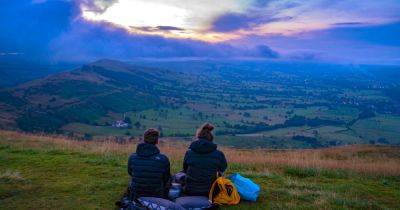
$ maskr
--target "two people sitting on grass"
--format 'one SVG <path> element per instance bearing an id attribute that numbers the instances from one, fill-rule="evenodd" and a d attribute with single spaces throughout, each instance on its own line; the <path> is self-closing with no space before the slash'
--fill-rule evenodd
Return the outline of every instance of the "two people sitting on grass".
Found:
<path id="1" fill-rule="evenodd" d="M 159 132 L 154 129 L 148 129 L 144 134 L 143 139 L 143 143 L 138 144 L 135 152 L 129 157 L 128 166 L 128 172 L 131 177 L 131 181 L 129 189 L 129 195 L 137 197 L 145 197 L 168 198 L 169 189 L 171 185 L 170 164 L 168 157 L 160 153 L 160 151 L 157 147 L 159 136 Z M 192 142 L 184 157 L 183 166 L 183 171 L 186 175 L 183 193 L 190 196 L 208 196 L 211 187 L 213 183 L 217 178 L 217 173 L 223 173 L 227 167 L 227 162 L 223 153 L 217 149 L 217 145 L 213 141 L 214 137 L 212 133 L 214 126 L 208 123 L 204 123 L 196 132 L 196 140 Z"/>

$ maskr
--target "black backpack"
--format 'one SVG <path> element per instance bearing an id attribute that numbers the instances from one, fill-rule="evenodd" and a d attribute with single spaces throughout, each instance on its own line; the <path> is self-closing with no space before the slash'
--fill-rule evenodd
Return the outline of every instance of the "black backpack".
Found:
<path id="1" fill-rule="evenodd" d="M 120 200 L 121 201 L 118 201 L 114 204 L 121 210 L 151 210 L 142 204 L 137 198 L 137 197 L 130 188 L 131 187 L 128 187 L 126 192 Z"/>

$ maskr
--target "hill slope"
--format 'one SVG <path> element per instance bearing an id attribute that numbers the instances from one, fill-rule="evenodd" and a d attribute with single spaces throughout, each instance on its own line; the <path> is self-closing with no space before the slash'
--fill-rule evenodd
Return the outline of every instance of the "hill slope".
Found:
<path id="1" fill-rule="evenodd" d="M 227 175 L 237 172 L 252 179 L 261 186 L 262 190 L 259 200 L 255 203 L 243 202 L 239 205 L 221 209 L 361 209 L 397 209 L 400 199 L 400 148 L 365 146 L 352 146 L 327 149 L 307 150 L 237 150 L 226 148 L 222 148 L 226 155 L 229 163 Z M 119 199 L 129 181 L 129 177 L 126 171 L 126 160 L 135 147 L 135 143 L 120 144 L 109 142 L 95 142 L 73 141 L 61 138 L 27 135 L 19 133 L 0 131 L 0 207 L 6 209 L 77 209 L 112 209 L 115 201 Z M 187 145 L 162 142 L 160 146 L 162 152 L 167 154 L 171 160 L 172 172 L 180 171 L 183 156 Z"/>
<path id="2" fill-rule="evenodd" d="M 141 110 L 161 104 L 160 98 L 167 92 L 161 89 L 171 91 L 176 83 L 173 79 L 177 77 L 167 71 L 132 66 L 119 62 L 108 60 L 101 60 L 72 71 L 53 75 L 21 85 L 10 90 L 0 92 L 0 95 L 3 107 L 1 111 L 11 113 L 12 118 L 7 121 L 14 121 L 19 128 L 26 131 L 55 131 L 67 123 L 74 122 L 90 123 L 111 112 L 116 112 L 120 113 L 135 110 Z"/>

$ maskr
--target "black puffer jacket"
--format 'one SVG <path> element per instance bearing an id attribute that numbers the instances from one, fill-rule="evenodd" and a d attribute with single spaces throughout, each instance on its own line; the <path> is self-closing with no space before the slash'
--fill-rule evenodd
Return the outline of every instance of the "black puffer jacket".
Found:
<path id="1" fill-rule="evenodd" d="M 168 194 L 170 177 L 170 164 L 169 160 L 165 155 L 161 154 L 158 148 L 152 144 L 142 143 L 137 146 L 136 152 L 131 155 L 128 162 L 128 172 L 132 177 L 130 189 L 134 192 L 136 196 L 159 197 L 166 198 Z"/>
<path id="2" fill-rule="evenodd" d="M 186 174 L 186 186 L 185 188 L 186 194 L 194 196 L 197 195 L 208 196 L 209 191 L 213 182 L 215 181 L 217 172 L 224 172 L 227 167 L 227 162 L 224 155 L 221 151 L 217 150 L 217 145 L 210 141 L 204 139 L 200 139 L 195 141 L 190 145 L 189 149 L 185 155 L 183 167 Z"/>

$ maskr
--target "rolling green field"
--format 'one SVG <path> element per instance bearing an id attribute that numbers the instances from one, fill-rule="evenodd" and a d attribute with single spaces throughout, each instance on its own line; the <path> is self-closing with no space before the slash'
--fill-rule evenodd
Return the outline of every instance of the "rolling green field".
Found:
<path id="1" fill-rule="evenodd" d="M 317 139 L 321 144 L 329 146 L 365 143 L 380 144 L 396 144 L 400 138 L 400 135 L 398 131 L 400 123 L 400 117 L 385 115 L 379 115 L 372 118 L 359 120 L 352 126 L 341 125 L 295 126 L 245 134 L 227 135 L 216 133 L 223 145 L 228 146 L 247 148 L 257 147 L 288 148 L 306 148 L 313 147 L 313 145 L 292 140 L 294 136 L 303 136 Z M 206 121 L 212 122 L 216 127 L 216 131 L 234 131 L 234 129 L 226 129 L 224 122 L 234 123 L 234 120 L 230 121 L 218 116 L 208 117 L 202 120 L 197 118 L 193 119 L 194 112 L 188 109 L 182 109 L 170 110 L 166 109 L 162 115 L 153 110 L 150 110 L 137 113 L 128 113 L 133 122 L 140 121 L 140 127 L 122 128 L 116 128 L 109 126 L 96 126 L 76 123 L 67 125 L 63 129 L 70 132 L 87 133 L 97 137 L 108 136 L 140 136 L 146 128 L 154 127 L 160 130 L 164 136 L 193 137 L 197 128 Z M 305 113 L 305 108 L 297 111 L 309 117 L 317 117 L 323 119 L 334 119 L 334 117 L 342 117 L 348 122 L 355 117 L 355 113 L 345 109 L 339 113 L 331 111 L 324 113 L 319 109 L 312 108 Z M 146 115 L 146 119 L 140 118 Z"/>
<path id="2" fill-rule="evenodd" d="M 377 144 L 400 145 L 398 130 L 400 126 L 400 99 L 397 93 L 399 85 L 396 68 L 385 66 L 373 67 L 369 66 L 335 65 L 316 63 L 264 62 L 204 61 L 140 63 L 134 64 L 104 59 L 83 66 L 74 70 L 53 75 L 11 88 L 0 90 L 0 129 L 20 130 L 30 132 L 60 134 L 77 139 L 92 139 L 109 137 L 126 138 L 141 136 L 144 130 L 151 127 L 160 130 L 163 137 L 170 137 L 186 139 L 194 136 L 196 128 L 205 122 L 209 122 L 215 125 L 215 134 L 220 137 L 224 145 L 236 147 L 311 148 L 353 144 Z M 121 121 L 125 121 L 130 124 L 122 129 L 114 126 Z"/>
<path id="3" fill-rule="evenodd" d="M 45 137 L 30 136 L 7 132 L 0 132 L 0 209 L 114 209 L 114 202 L 118 200 L 126 188 L 129 178 L 125 168 L 129 152 L 134 150 L 133 145 L 129 144 L 130 148 L 125 145 L 110 144 L 105 147 L 100 147 L 101 143 L 91 142 L 76 142 L 68 140 Z M 225 206 L 221 209 L 398 209 L 400 200 L 400 173 L 398 166 L 390 167 L 391 174 L 384 175 L 384 170 L 377 172 L 354 172 L 350 170 L 326 169 L 322 167 L 296 167 L 285 165 L 255 165 L 250 162 L 246 163 L 239 163 L 233 158 L 235 150 L 224 150 L 228 154 L 229 168 L 227 174 L 237 172 L 252 179 L 261 186 L 262 190 L 259 200 L 254 203 L 243 202 L 235 206 Z M 342 155 L 355 161 L 374 161 L 392 161 L 396 164 L 400 163 L 399 149 L 384 147 L 370 147 L 365 149 L 361 148 L 352 150 L 338 149 L 335 154 L 327 150 L 325 158 L 334 161 L 344 161 Z M 168 145 L 163 144 L 160 149 L 170 155 L 172 166 L 172 173 L 181 170 L 181 159 L 184 147 L 172 151 Z M 256 154 L 263 151 L 253 151 L 247 154 Z M 280 151 L 272 151 L 275 156 L 279 155 Z"/>

